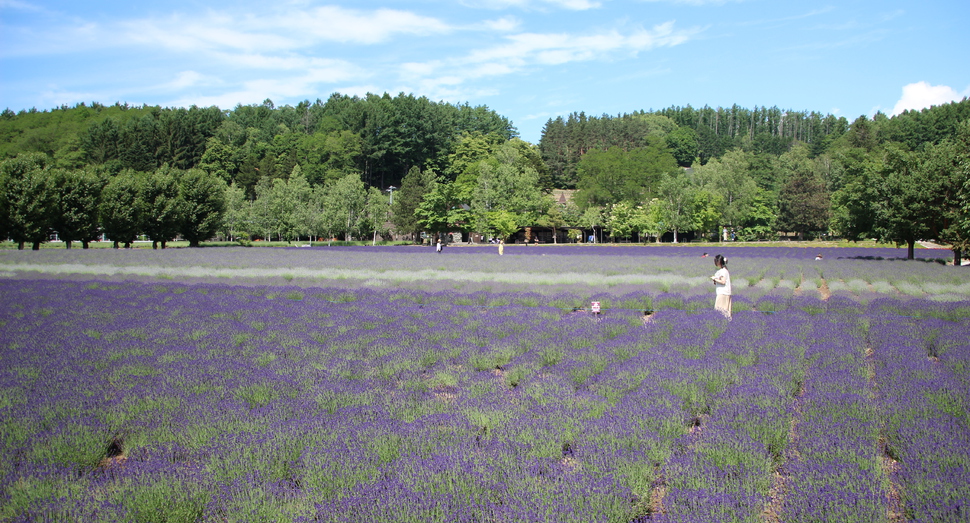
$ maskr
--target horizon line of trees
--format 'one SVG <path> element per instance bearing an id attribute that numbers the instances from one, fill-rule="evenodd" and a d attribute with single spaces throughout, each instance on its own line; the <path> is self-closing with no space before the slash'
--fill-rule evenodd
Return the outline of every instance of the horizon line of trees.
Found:
<path id="1" fill-rule="evenodd" d="M 359 209 L 341 218 L 342 227 L 327 224 L 332 193 L 354 202 L 383 201 L 387 188 L 398 187 L 390 220 L 398 233 L 461 231 L 505 236 L 528 226 L 600 228 L 618 240 L 694 232 L 714 238 L 727 226 L 741 239 L 771 238 L 781 231 L 807 238 L 829 234 L 850 239 L 874 238 L 913 246 L 917 239 L 937 239 L 966 250 L 970 101 L 962 101 L 894 116 L 861 117 L 849 124 L 841 118 L 767 108 L 672 108 L 615 117 L 586 118 L 581 113 L 550 121 L 538 146 L 517 139 L 510 121 L 485 108 L 439 104 L 411 96 L 353 98 L 334 94 L 328 101 L 277 108 L 269 101 L 259 106 L 239 106 L 233 111 L 79 106 L 46 113 L 3 114 L 0 120 L 0 156 L 11 173 L 28 146 L 59 143 L 52 129 L 70 129 L 65 121 L 75 122 L 75 141 L 31 161 L 62 192 L 69 173 L 95 173 L 106 186 L 118 179 L 186 178 L 188 173 L 220 182 L 226 206 L 223 220 L 246 225 L 237 229 L 251 236 L 288 238 L 302 236 L 388 234 L 375 217 Z M 30 194 L 7 174 L 2 189 L 11 205 Z M 575 189 L 572 203 L 554 206 L 548 195 L 553 188 Z M 38 126 L 33 118 L 59 119 L 57 126 Z M 282 203 L 282 193 L 299 194 L 289 203 Z M 389 164 L 399 176 L 383 178 Z M 55 204 L 37 196 L 40 208 Z M 131 137 L 150 137 L 148 145 Z"/>
<path id="2" fill-rule="evenodd" d="M 237 105 L 233 110 L 222 110 L 217 107 L 163 108 L 156 106 L 131 107 L 120 103 L 110 106 L 94 103 L 43 111 L 13 111 L 7 109 L 0 113 L 0 161 L 29 151 L 49 155 L 55 167 L 74 169 L 94 165 L 116 174 L 124 170 L 150 172 L 164 165 L 179 169 L 199 168 L 218 175 L 228 184 L 235 182 L 253 198 L 256 185 L 262 177 L 286 178 L 298 163 L 312 184 L 319 185 L 337 179 L 351 171 L 359 172 L 364 183 L 378 187 L 397 185 L 412 166 L 442 170 L 457 138 L 466 131 L 493 134 L 509 139 L 518 134 L 511 122 L 486 106 L 438 102 L 402 93 L 396 96 L 369 94 L 363 97 L 333 94 L 327 99 L 278 107 L 269 99 L 258 105 Z"/>

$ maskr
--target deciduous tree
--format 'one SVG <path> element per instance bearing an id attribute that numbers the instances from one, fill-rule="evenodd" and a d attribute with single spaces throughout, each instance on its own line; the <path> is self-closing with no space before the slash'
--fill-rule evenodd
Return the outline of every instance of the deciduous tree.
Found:
<path id="1" fill-rule="evenodd" d="M 216 234 L 223 222 L 226 206 L 225 198 L 227 187 L 225 181 L 216 175 L 207 173 L 200 169 L 192 169 L 183 173 L 179 177 L 179 191 L 182 204 L 182 223 L 180 229 L 182 236 L 189 241 L 189 247 L 199 247 L 201 241 L 207 240 Z"/>
<path id="2" fill-rule="evenodd" d="M 140 201 L 145 176 L 137 174 L 129 170 L 112 177 L 105 187 L 102 196 L 100 209 L 101 223 L 105 234 L 113 243 L 116 250 L 122 242 L 125 248 L 130 248 L 132 243 L 143 230 L 144 212 L 145 208 Z"/>
<path id="3" fill-rule="evenodd" d="M 393 192 L 393 202 L 391 206 L 391 221 L 399 234 L 414 235 L 415 240 L 422 229 L 416 211 L 435 183 L 435 178 L 433 172 L 429 170 L 423 171 L 416 166 L 411 168 L 403 180 L 400 188 Z"/>
<path id="4" fill-rule="evenodd" d="M 185 205 L 180 193 L 179 182 L 179 174 L 176 170 L 166 167 L 162 167 L 146 176 L 140 188 L 139 202 L 142 219 L 143 231 L 152 241 L 152 249 L 157 249 L 160 243 L 163 250 L 167 243 L 176 238 L 180 231 L 184 222 L 184 215 Z"/>
<path id="5" fill-rule="evenodd" d="M 84 249 L 88 248 L 90 242 L 98 238 L 101 223 L 100 216 L 101 195 L 105 184 L 104 178 L 92 168 L 76 170 L 55 170 L 54 181 L 57 203 L 53 210 L 53 227 L 57 232 L 60 239 L 65 242 L 66 248 L 71 249 L 73 241 L 80 241 Z"/>
<path id="6" fill-rule="evenodd" d="M 40 153 L 26 153 L 12 159 L 5 160 L 0 166 L 0 233 L 4 233 L 18 244 L 18 249 L 23 249 L 26 243 L 32 243 L 32 250 L 39 250 L 40 244 L 47 241 L 52 231 L 54 211 L 57 201 L 54 180 L 49 168 L 47 155 Z"/>

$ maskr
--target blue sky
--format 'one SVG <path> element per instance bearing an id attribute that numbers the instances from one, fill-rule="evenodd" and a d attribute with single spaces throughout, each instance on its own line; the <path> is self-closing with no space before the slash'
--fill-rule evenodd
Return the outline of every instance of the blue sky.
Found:
<path id="1" fill-rule="evenodd" d="M 96 101 L 169 106 L 216 105 L 225 109 L 270 98 L 278 105 L 328 98 L 329 94 L 411 93 L 438 101 L 486 105 L 512 120 L 524 139 L 536 143 L 548 118 L 580 111 L 592 115 L 617 114 L 672 106 L 772 106 L 837 114 L 851 119 L 880 110 L 888 114 L 943 103 L 970 95 L 970 0 L 841 0 L 829 3 L 774 0 L 412 0 L 148 1 L 0 0 L 0 105 L 17 111 Z"/>

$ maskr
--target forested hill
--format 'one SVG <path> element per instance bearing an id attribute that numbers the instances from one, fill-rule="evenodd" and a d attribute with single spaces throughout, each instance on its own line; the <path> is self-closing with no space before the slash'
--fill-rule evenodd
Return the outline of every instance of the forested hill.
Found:
<path id="1" fill-rule="evenodd" d="M 453 155 L 465 132 L 507 141 L 518 133 L 510 120 L 485 106 L 454 105 L 403 94 L 393 97 L 386 94 L 357 97 L 335 94 L 328 99 L 276 107 L 270 100 L 258 105 L 238 105 L 230 111 L 215 107 L 165 108 L 150 106 L 83 104 L 46 111 L 4 111 L 0 116 L 0 161 L 28 151 L 46 153 L 56 167 L 72 169 L 93 165 L 113 174 L 128 169 L 148 173 L 164 165 L 182 170 L 198 167 L 244 189 L 250 196 L 261 178 L 287 178 L 297 164 L 311 185 L 320 186 L 355 171 L 366 184 L 377 187 L 400 186 L 404 175 L 413 167 L 454 177 Z M 547 121 L 539 144 L 543 165 L 539 167 L 542 189 L 579 187 L 581 160 L 587 153 L 617 147 L 626 152 L 650 150 L 671 156 L 684 168 L 699 160 L 702 165 L 735 149 L 751 155 L 752 164 L 765 166 L 798 143 L 807 144 L 811 158 L 844 147 L 849 136 L 853 144 L 869 149 L 879 144 L 897 142 L 914 151 L 953 135 L 959 122 L 970 119 L 970 103 L 966 100 L 891 117 L 878 112 L 873 118 L 861 117 L 852 122 L 829 114 L 762 107 L 675 107 L 613 116 L 588 116 L 581 112 Z M 762 180 L 767 189 L 775 182 Z"/>
<path id="2" fill-rule="evenodd" d="M 518 134 L 510 121 L 485 106 L 453 105 L 411 95 L 354 97 L 334 93 L 328 100 L 276 107 L 269 99 L 259 105 L 239 105 L 228 111 L 217 107 L 165 108 L 154 106 L 131 107 L 126 104 L 65 106 L 49 111 L 4 111 L 0 116 L 0 161 L 28 151 L 46 153 L 57 167 L 72 169 L 96 164 L 113 173 L 126 169 L 148 172 L 164 165 L 180 169 L 199 167 L 251 191 L 260 178 L 286 178 L 298 163 L 312 185 L 321 185 L 351 172 L 359 172 L 364 182 L 379 187 L 398 185 L 411 166 L 442 172 L 457 140 L 466 132 L 477 132 L 507 140 Z"/>
<path id="3" fill-rule="evenodd" d="M 846 118 L 806 111 L 783 110 L 777 107 L 757 107 L 749 109 L 734 105 L 729 108 L 705 106 L 699 109 L 675 106 L 655 111 L 640 111 L 616 116 L 604 115 L 597 117 L 580 112 L 548 120 L 544 128 L 540 142 L 543 157 L 554 184 L 563 189 L 577 186 L 579 160 L 589 151 L 619 147 L 627 151 L 648 146 L 653 137 L 669 150 L 681 166 L 688 167 L 698 158 L 703 165 L 713 158 L 719 158 L 732 149 L 741 149 L 748 153 L 776 157 L 790 150 L 795 142 L 809 144 L 812 156 L 821 155 L 852 127 L 865 136 L 860 139 L 874 143 L 900 142 L 915 151 L 927 143 L 936 144 L 948 136 L 952 136 L 959 122 L 970 118 L 970 103 L 965 99 L 961 102 L 942 105 L 920 111 L 908 111 L 891 118 L 879 112 L 872 118 L 860 117 L 850 124 Z"/>

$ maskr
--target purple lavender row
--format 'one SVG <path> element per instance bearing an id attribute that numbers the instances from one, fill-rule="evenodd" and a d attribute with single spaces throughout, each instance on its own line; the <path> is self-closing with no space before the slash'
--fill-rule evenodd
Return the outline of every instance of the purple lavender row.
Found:
<path id="1" fill-rule="evenodd" d="M 400 495 L 398 508 L 415 506 L 415 496 L 399 487 L 426 473 L 410 466 L 417 442 L 441 440 L 437 425 L 433 434 L 402 432 L 402 422 L 412 424 L 451 407 L 434 396 L 450 394 L 448 379 L 438 379 L 455 359 L 474 348 L 447 334 L 440 338 L 433 333 L 456 312 L 453 308 L 443 313 L 403 301 L 401 307 L 414 321 L 371 314 L 372 305 L 349 300 L 338 312 L 303 308 L 306 301 L 287 298 L 288 292 L 227 293 L 217 288 L 200 295 L 193 290 L 174 294 L 159 286 L 151 289 L 154 301 L 137 294 L 145 288 L 119 286 L 108 289 L 86 289 L 106 311 L 89 314 L 106 321 L 82 330 L 85 336 L 75 340 L 85 354 L 102 340 L 111 340 L 111 363 L 118 365 L 109 379 L 110 390 L 98 407 L 112 414 L 109 423 L 90 423 L 90 437 L 51 460 L 72 470 L 108 470 L 124 484 L 112 488 L 131 493 L 142 477 L 133 475 L 158 454 L 172 455 L 189 470 L 194 462 L 204 463 L 197 484 L 203 493 L 215 489 L 225 492 L 201 510 L 216 514 L 246 514 L 257 519 L 280 509 L 282 495 L 326 500 L 326 488 L 304 460 L 305 450 L 319 445 L 319 436 L 307 438 L 306 434 L 335 431 L 355 449 L 365 449 L 364 470 L 343 480 L 340 496 L 373 484 L 379 493 Z M 484 455 L 487 465 L 503 458 L 521 464 L 521 474 L 507 490 L 531 484 L 534 476 L 573 474 L 570 467 L 562 465 L 561 427 L 530 425 L 516 434 L 499 440 L 498 456 Z M 521 504 L 526 513 L 546 514 L 549 521 L 565 512 L 544 502 L 559 479 L 534 492 L 535 501 L 504 489 L 500 509 L 511 503 Z M 566 500 L 588 499 L 574 520 L 588 520 L 604 508 L 604 488 L 593 488 L 602 475 L 580 481 Z M 120 498 L 103 506 L 95 502 L 74 509 L 52 499 L 44 512 L 91 519 L 98 514 L 129 514 Z M 333 386 L 321 387 L 318 381 L 301 382 L 299 370 L 289 361 L 302 351 L 326 352 L 332 358 L 316 372 Z M 430 380 L 397 367 L 387 357 L 413 349 L 415 357 L 437 352 L 441 359 L 430 363 Z M 319 411 L 321 407 L 334 414 L 355 416 L 345 428 L 318 426 L 315 419 L 301 421 L 301 413 Z M 207 402 L 194 415 L 197 420 L 205 419 L 207 427 L 191 426 L 165 412 L 165 406 L 185 407 L 200 400 Z M 540 410 L 548 411 L 540 396 L 573 383 L 537 378 L 528 396 Z M 116 469 L 91 462 L 105 455 L 104 445 L 117 439 L 124 448 L 125 465 Z M 347 383 L 360 380 L 371 396 L 355 413 Z M 73 451 L 86 442 L 93 450 L 92 460 L 78 461 Z M 203 373 L 204 381 L 188 383 L 188 391 L 179 386 L 201 368 L 213 369 Z M 419 339 L 405 347 L 399 341 L 412 325 Z M 126 305 L 144 313 L 138 324 L 121 312 Z M 396 320 L 405 320 L 404 332 L 378 330 Z M 357 470 L 342 453 L 336 484 L 344 470 Z M 49 318 L 65 304 L 50 303 L 33 310 L 50 310 Z M 300 421 L 300 430 L 285 430 L 284 420 Z M 523 320 L 521 310 L 511 310 L 510 324 Z M 559 424 L 576 424 L 573 408 Z M 394 394 L 393 400 L 381 401 L 374 390 Z M 449 423 L 449 432 L 475 434 Z M 293 326 L 294 317 L 318 322 Z M 171 443 L 160 441 L 170 428 L 174 431 Z M 499 307 L 495 328 L 506 325 Z M 499 510 L 487 503 L 471 511 Z M 161 361 L 170 364 L 164 374 L 156 369 Z M 362 503 L 355 511 L 359 514 L 374 503 Z M 450 474 L 464 479 L 463 470 L 452 470 Z M 137 389 L 138 403 L 126 394 Z M 327 342 L 324 350 L 308 340 Z M 357 363 L 376 360 L 378 368 Z M 477 488 L 475 482 L 466 482 L 464 490 Z M 621 496 L 624 511 L 630 496 Z M 491 331 L 488 325 L 481 325 L 483 335 Z M 427 511 L 413 517 L 425 521 Z M 461 442 L 447 441 L 446 450 Z M 540 319 L 525 318 L 526 325 Z"/>
<path id="2" fill-rule="evenodd" d="M 856 319 L 848 313 L 816 316 L 802 334 L 810 342 L 805 356 L 813 363 L 807 371 L 803 394 L 799 399 L 799 411 L 792 450 L 786 464 L 787 484 L 781 515 L 783 521 L 809 521 L 870 522 L 887 520 L 887 505 L 886 476 L 880 465 L 878 453 L 879 427 L 878 409 L 873 400 L 873 385 L 865 354 L 865 342 L 856 329 Z"/>
<path id="3" fill-rule="evenodd" d="M 790 414 L 804 347 L 798 340 L 776 334 L 788 321 L 777 316 L 741 315 L 714 342 L 706 355 L 707 361 L 700 369 L 710 412 L 701 416 L 693 434 L 686 437 L 679 452 L 665 466 L 665 479 L 668 486 L 659 521 L 759 521 L 767 505 L 772 485 L 772 474 L 781 463 L 787 444 Z"/>
<path id="4" fill-rule="evenodd" d="M 840 323 L 812 326 L 820 317 L 802 314 L 801 307 L 837 315 L 839 304 L 786 299 L 773 304 L 775 315 L 743 310 L 730 326 L 709 311 L 660 310 L 646 325 L 637 310 L 615 310 L 599 317 L 541 305 L 540 297 L 528 293 L 464 295 L 460 293 L 204 285 L 31 281 L 3 281 L 0 323 L 3 391 L 4 449 L 11 458 L 2 473 L 3 516 L 12 520 L 64 519 L 101 521 L 170 516 L 193 520 L 452 520 L 613 521 L 637 517 L 649 508 L 658 469 L 670 461 L 704 402 L 683 401 L 718 373 L 735 367 L 727 354 L 748 358 L 741 340 L 730 341 L 735 330 L 763 341 L 781 329 L 791 330 L 794 350 L 807 350 L 810 338 L 827 339 Z M 779 369 L 773 388 L 790 381 L 791 370 L 770 362 L 776 351 L 774 343 L 758 343 L 766 369 Z M 670 295 L 638 298 L 696 309 L 701 300 Z M 760 390 L 770 386 L 750 371 L 738 383 Z M 720 426 L 730 427 L 729 409 L 721 409 Z M 924 313 L 945 314 L 947 306 L 935 305 Z M 856 311 L 867 315 L 865 306 L 846 301 Z M 711 370 L 698 373 L 698 362 L 709 362 Z"/>
<path id="5" fill-rule="evenodd" d="M 948 522 L 965 521 L 970 513 L 970 447 L 967 439 L 970 390 L 967 369 L 970 364 L 970 344 L 967 340 L 966 321 L 962 324 L 933 318 L 900 322 L 892 315 L 874 316 L 870 336 L 877 365 L 875 378 L 880 386 L 879 396 L 885 416 L 884 433 L 884 458 L 893 480 L 895 511 L 911 522 Z"/>

